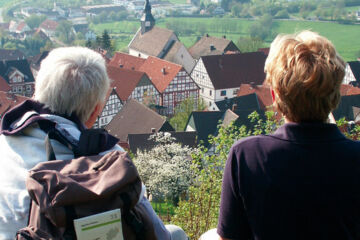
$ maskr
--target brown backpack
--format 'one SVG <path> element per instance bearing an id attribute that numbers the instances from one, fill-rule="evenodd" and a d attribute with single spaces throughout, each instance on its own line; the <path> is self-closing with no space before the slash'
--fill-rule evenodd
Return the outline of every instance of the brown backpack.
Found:
<path id="1" fill-rule="evenodd" d="M 97 155 L 93 156 L 81 157 L 70 160 L 56 160 L 38 163 L 34 168 L 30 170 L 26 183 L 31 199 L 31 205 L 29 213 L 29 222 L 27 227 L 22 229 L 17 232 L 16 239 L 26 240 L 31 239 L 76 239 L 73 220 L 119 208 L 121 209 L 121 219 L 123 235 L 125 240 L 156 240 L 153 225 L 146 211 L 141 204 L 137 204 L 141 192 L 142 184 L 136 168 L 126 153 L 117 151 L 114 151 L 102 156 Z"/>

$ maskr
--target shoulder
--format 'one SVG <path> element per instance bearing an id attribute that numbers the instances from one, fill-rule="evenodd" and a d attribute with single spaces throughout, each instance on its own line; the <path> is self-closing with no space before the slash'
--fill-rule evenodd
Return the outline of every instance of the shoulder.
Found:
<path id="1" fill-rule="evenodd" d="M 253 149 L 262 149 L 263 147 L 264 146 L 272 143 L 276 140 L 268 135 L 259 135 L 255 136 L 252 136 L 241 139 L 234 143 L 231 149 L 231 151 L 236 152 L 241 151 L 245 151 Z"/>

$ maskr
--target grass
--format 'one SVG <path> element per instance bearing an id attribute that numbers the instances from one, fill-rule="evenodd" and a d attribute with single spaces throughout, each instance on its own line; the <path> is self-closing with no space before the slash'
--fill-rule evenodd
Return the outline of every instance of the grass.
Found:
<path id="1" fill-rule="evenodd" d="M 169 223 L 171 219 L 171 215 L 172 217 L 174 215 L 175 207 L 172 203 L 168 202 L 151 202 L 151 204 L 153 208 L 157 214 L 165 223 Z"/>
<path id="2" fill-rule="evenodd" d="M 342 57 L 347 61 L 351 61 L 356 60 L 356 54 L 360 49 L 360 25 L 346 25 L 333 22 L 292 21 L 274 20 L 272 28 L 272 35 L 265 40 L 264 47 L 269 46 L 274 37 L 279 33 L 292 33 L 303 30 L 311 30 L 317 32 L 331 40 Z M 178 34 L 179 39 L 183 42 L 186 47 L 190 47 L 196 42 L 197 38 L 207 32 L 211 35 L 220 37 L 224 35 L 235 43 L 241 37 L 249 36 L 249 29 L 254 22 L 253 20 L 249 20 L 232 18 L 217 18 L 167 18 L 157 20 L 157 26 L 166 28 L 169 23 L 178 22 L 187 29 L 191 29 L 196 32 L 189 35 L 183 34 Z M 116 49 L 119 50 L 126 48 L 132 37 L 140 26 L 140 21 L 120 21 L 122 22 L 105 23 L 90 26 L 97 34 L 101 34 L 106 28 L 112 36 L 116 38 Z M 199 25 L 204 26 L 201 33 L 198 29 Z"/>
<path id="3" fill-rule="evenodd" d="M 185 0 L 170 0 L 168 1 L 174 4 L 185 4 L 188 2 Z"/>

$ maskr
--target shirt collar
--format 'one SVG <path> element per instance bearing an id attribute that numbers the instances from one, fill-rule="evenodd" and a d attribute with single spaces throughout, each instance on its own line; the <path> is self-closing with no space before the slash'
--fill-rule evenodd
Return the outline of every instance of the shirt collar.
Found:
<path id="1" fill-rule="evenodd" d="M 346 138 L 341 132 L 335 124 L 323 123 L 286 123 L 279 128 L 272 136 L 278 138 L 285 140 L 300 142 L 314 142 L 334 140 L 342 140 Z"/>

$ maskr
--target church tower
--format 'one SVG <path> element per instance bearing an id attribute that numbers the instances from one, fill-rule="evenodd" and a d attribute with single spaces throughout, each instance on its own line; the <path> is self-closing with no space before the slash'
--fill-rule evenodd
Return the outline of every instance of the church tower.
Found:
<path id="1" fill-rule="evenodd" d="M 142 17 L 141 18 L 141 34 L 143 34 L 152 29 L 155 24 L 155 20 L 151 12 L 151 6 L 149 2 L 149 0 L 145 0 L 145 3 Z"/>

